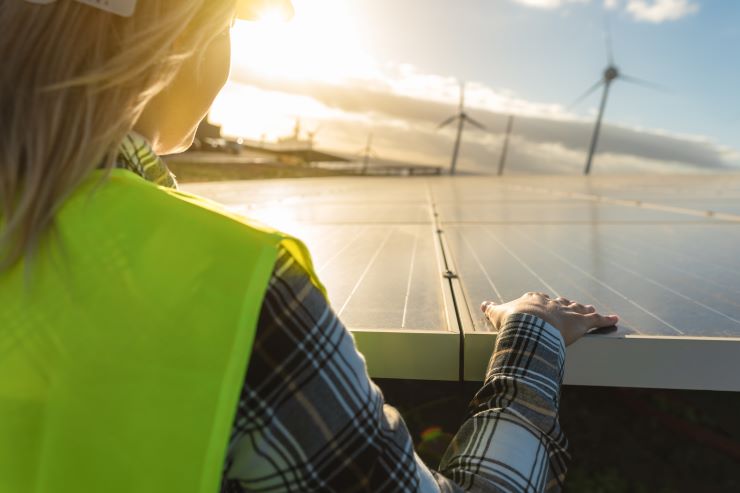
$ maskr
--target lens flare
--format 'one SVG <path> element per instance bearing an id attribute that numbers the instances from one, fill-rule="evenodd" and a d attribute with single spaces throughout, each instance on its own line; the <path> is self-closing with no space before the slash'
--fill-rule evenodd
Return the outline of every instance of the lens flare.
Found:
<path id="1" fill-rule="evenodd" d="M 443 432 L 441 426 L 432 426 L 422 431 L 421 436 L 422 441 L 425 442 L 432 441 L 442 436 Z"/>

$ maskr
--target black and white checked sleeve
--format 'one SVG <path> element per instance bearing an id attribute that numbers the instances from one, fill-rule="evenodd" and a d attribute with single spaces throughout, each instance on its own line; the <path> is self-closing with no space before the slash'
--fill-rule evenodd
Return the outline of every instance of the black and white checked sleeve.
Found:
<path id="1" fill-rule="evenodd" d="M 559 425 L 558 415 L 560 391 L 564 372 L 565 344 L 559 331 L 533 315 L 516 314 L 509 317 L 497 337 L 496 346 L 487 370 L 484 385 L 471 402 L 468 417 L 455 437 L 442 459 L 440 471 L 462 486 L 467 491 L 485 492 L 490 491 L 523 492 L 558 491 L 562 488 L 570 456 L 567 451 L 567 440 Z"/>
<path id="2" fill-rule="evenodd" d="M 489 491 L 536 491 L 532 489 L 503 487 L 488 470 L 490 462 L 518 468 L 526 456 L 536 465 L 528 485 L 541 483 L 539 462 L 543 447 L 548 451 L 553 448 L 546 431 L 533 435 L 536 426 L 512 410 L 527 392 L 512 392 L 488 381 L 474 401 L 475 411 L 455 438 L 445 459 L 444 475 L 427 467 L 414 452 L 412 440 L 402 418 L 394 408 L 385 404 L 381 391 L 369 378 L 363 358 L 357 351 L 352 337 L 336 316 L 321 293 L 313 286 L 307 274 L 287 252 L 281 250 L 263 303 L 255 341 L 232 432 L 225 468 L 222 492 L 430 492 Z M 500 403 L 492 393 L 502 390 L 502 399 L 509 399 L 509 411 L 496 414 L 506 426 L 491 426 L 494 413 L 479 430 L 471 425 Z M 542 335 L 529 335 L 530 325 L 537 329 L 537 319 L 533 317 L 522 328 L 523 336 L 510 329 L 511 336 L 523 340 Z M 496 442 L 498 447 L 479 446 Z M 527 346 L 531 349 L 538 344 L 533 342 Z"/>

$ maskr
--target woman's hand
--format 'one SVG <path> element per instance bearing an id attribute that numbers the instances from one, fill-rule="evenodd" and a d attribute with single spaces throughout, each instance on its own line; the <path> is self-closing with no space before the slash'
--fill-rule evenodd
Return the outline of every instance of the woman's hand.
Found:
<path id="1" fill-rule="evenodd" d="M 498 304 L 488 301 L 482 303 L 481 309 L 486 315 L 496 330 L 500 330 L 508 317 L 516 313 L 523 313 L 537 316 L 560 331 L 566 345 L 570 345 L 592 329 L 614 326 L 619 320 L 618 316 L 614 315 L 605 316 L 597 313 L 593 306 L 580 304 L 561 297 L 554 299 L 543 293 L 529 292 L 518 299 L 504 304 Z"/>

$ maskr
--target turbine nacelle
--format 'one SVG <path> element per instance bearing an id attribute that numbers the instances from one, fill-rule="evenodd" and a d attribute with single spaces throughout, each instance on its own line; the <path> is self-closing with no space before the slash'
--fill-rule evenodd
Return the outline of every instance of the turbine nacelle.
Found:
<path id="1" fill-rule="evenodd" d="M 604 79 L 606 82 L 610 82 L 620 77 L 620 73 L 617 67 L 613 65 L 611 65 L 605 69 L 604 74 Z"/>

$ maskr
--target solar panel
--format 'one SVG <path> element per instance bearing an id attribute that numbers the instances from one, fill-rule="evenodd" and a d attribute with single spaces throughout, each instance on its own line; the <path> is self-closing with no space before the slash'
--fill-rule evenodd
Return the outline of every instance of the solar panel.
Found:
<path id="1" fill-rule="evenodd" d="M 355 336 L 373 376 L 453 380 L 462 377 L 480 381 L 496 337 L 478 308 L 481 300 L 512 300 L 527 291 L 542 291 L 571 298 L 622 317 L 616 331 L 588 336 L 567 349 L 566 383 L 577 384 L 740 390 L 740 379 L 733 378 L 740 368 L 740 262 L 735 247 L 740 244 L 740 176 L 534 177 L 336 178 L 189 185 L 189 190 L 224 203 L 233 210 L 262 220 L 304 239 L 314 255 L 319 274 L 329 289 L 331 304 Z"/>
<path id="2" fill-rule="evenodd" d="M 306 242 L 312 254 L 317 272 L 328 289 L 330 303 L 345 325 L 350 328 L 368 363 L 369 371 L 376 377 L 456 380 L 459 376 L 460 335 L 454 312 L 448 310 L 449 296 L 440 280 L 440 249 L 426 188 L 407 188 L 406 183 L 389 180 L 374 181 L 369 189 L 362 180 L 313 180 L 253 182 L 190 185 L 187 189 L 223 203 L 232 211 L 244 214 L 289 232 Z"/>

